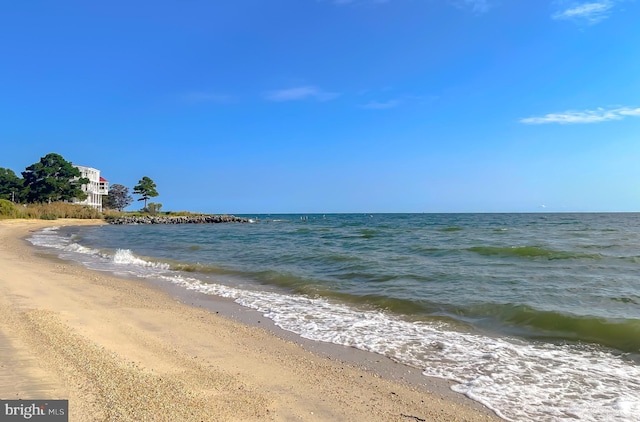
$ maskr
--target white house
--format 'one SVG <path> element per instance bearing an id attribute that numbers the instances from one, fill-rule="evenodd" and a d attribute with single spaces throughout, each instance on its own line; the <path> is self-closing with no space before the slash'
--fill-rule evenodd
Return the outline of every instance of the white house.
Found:
<path id="1" fill-rule="evenodd" d="M 102 196 L 108 194 L 108 181 L 100 176 L 100 170 L 89 167 L 75 165 L 75 167 L 79 169 L 81 173 L 81 177 L 88 178 L 90 183 L 82 185 L 82 190 L 87 194 L 87 198 L 82 201 L 75 200 L 74 203 L 76 203 L 90 206 L 102 211 Z"/>

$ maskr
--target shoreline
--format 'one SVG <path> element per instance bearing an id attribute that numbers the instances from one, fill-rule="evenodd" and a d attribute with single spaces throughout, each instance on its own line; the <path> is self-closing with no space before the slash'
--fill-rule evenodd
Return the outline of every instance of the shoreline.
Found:
<path id="1" fill-rule="evenodd" d="M 276 327 L 270 320 L 227 299 L 203 295 L 159 283 L 120 277 L 87 269 L 76 263 L 43 256 L 24 240 L 29 231 L 54 226 L 105 223 L 99 220 L 0 220 L 0 285 L 5 293 L 0 300 L 0 342 L 5 370 L 0 382 L 0 398 L 69 399 L 70 420 L 305 420 L 368 420 L 391 421 L 423 420 L 450 421 L 454 420 L 481 421 L 500 420 L 494 413 L 475 402 L 450 390 L 448 381 L 424 377 L 419 370 L 395 363 L 381 356 L 351 348 L 306 340 Z"/>

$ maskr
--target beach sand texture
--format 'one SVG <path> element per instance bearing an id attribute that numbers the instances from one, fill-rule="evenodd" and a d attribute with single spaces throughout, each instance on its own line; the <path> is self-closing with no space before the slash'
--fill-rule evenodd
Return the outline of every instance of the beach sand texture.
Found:
<path id="1" fill-rule="evenodd" d="M 492 413 L 450 392 L 387 378 L 341 359 L 318 355 L 263 328 L 243 324 L 210 311 L 185 304 L 146 282 L 126 279 L 86 269 L 77 264 L 38 254 L 23 238 L 31 231 L 54 225 L 83 224 L 102 224 L 98 221 L 74 220 L 0 220 L 0 399 L 69 399 L 69 421 L 417 421 L 482 421 L 499 420 Z"/>

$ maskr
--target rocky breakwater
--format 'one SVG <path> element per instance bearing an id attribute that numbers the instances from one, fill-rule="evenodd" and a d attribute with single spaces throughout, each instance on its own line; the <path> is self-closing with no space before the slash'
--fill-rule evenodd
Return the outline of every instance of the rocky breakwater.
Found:
<path id="1" fill-rule="evenodd" d="M 107 221 L 111 224 L 116 224 L 120 225 L 125 224 L 201 224 L 224 223 L 249 223 L 250 219 L 229 215 L 201 215 L 197 216 L 127 216 Z"/>

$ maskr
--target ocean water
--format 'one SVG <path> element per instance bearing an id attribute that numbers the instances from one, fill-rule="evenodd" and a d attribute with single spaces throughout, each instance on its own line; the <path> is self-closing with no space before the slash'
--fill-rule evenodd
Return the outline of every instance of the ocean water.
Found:
<path id="1" fill-rule="evenodd" d="M 318 215 L 252 215 L 253 224 L 95 226 L 52 228 L 31 235 L 33 245 L 55 251 L 63 258 L 79 261 L 89 268 L 172 283 L 205 294 L 232 298 L 238 303 L 257 310 L 283 328 L 310 339 L 346 345 L 381 354 L 424 371 L 425 375 L 454 380 L 453 389 L 488 406 L 505 419 L 515 421 L 640 421 L 640 214 L 322 214 Z"/>

